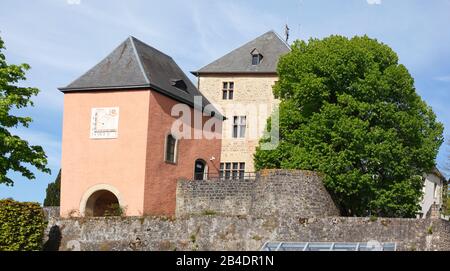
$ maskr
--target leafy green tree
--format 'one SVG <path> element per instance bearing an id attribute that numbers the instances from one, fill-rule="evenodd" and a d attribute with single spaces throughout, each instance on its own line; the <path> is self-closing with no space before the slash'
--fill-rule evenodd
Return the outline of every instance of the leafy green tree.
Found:
<path id="1" fill-rule="evenodd" d="M 423 183 L 421 176 L 434 167 L 436 155 L 443 140 L 443 125 L 436 121 L 436 116 L 416 92 L 413 79 L 406 68 L 398 62 L 398 56 L 391 48 L 366 36 L 349 39 L 341 36 L 331 36 L 322 40 L 312 39 L 308 42 L 297 41 L 293 44 L 291 52 L 281 58 L 278 67 L 279 80 L 274 87 L 274 95 L 281 100 L 279 111 L 280 125 L 279 123 L 280 143 L 275 150 L 262 150 L 259 146 L 255 155 L 256 169 L 275 168 L 315 170 L 325 174 L 324 184 L 330 192 L 344 215 L 404 217 L 414 217 L 418 210 Z"/>
<path id="2" fill-rule="evenodd" d="M 3 40 L 0 37 L 0 155 L 0 184 L 5 184 L 11 187 L 15 182 L 6 175 L 10 171 L 19 172 L 23 176 L 29 179 L 35 179 L 35 175 L 26 165 L 31 165 L 43 172 L 50 173 L 50 170 L 46 167 L 47 163 L 47 157 L 42 147 L 38 146 L 30 146 L 28 142 L 15 135 L 11 134 L 10 128 L 15 128 L 19 126 L 28 127 L 32 119 L 27 117 L 12 115 L 11 111 L 20 109 L 29 106 L 33 106 L 33 102 L 31 101 L 31 97 L 37 95 L 39 91 L 37 88 L 25 87 L 16 86 L 19 81 L 26 80 L 25 73 L 30 67 L 28 64 L 14 65 L 9 65 L 2 50 L 5 49 Z"/>
<path id="3" fill-rule="evenodd" d="M 46 190 L 46 197 L 44 201 L 44 206 L 48 207 L 60 206 L 60 190 L 61 174 L 61 170 L 60 170 L 54 182 L 49 184 Z"/>

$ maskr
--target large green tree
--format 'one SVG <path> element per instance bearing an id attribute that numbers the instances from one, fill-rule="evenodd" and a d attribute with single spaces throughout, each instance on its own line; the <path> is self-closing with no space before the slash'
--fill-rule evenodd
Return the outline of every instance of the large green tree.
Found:
<path id="1" fill-rule="evenodd" d="M 19 173 L 23 176 L 29 179 L 35 179 L 35 174 L 26 166 L 31 165 L 43 172 L 50 173 L 50 171 L 47 167 L 47 157 L 42 147 L 38 146 L 32 146 L 27 142 L 18 136 L 11 134 L 11 128 L 16 128 L 20 126 L 28 127 L 32 120 L 31 118 L 18 115 L 18 110 L 33 105 L 31 97 L 37 95 L 39 91 L 37 88 L 25 87 L 21 87 L 17 85 L 20 81 L 26 80 L 25 73 L 30 67 L 26 64 L 16 65 L 11 65 L 7 63 L 3 50 L 5 49 L 3 40 L 0 37 L 0 155 L 0 184 L 13 185 L 14 181 L 7 176 L 10 171 Z"/>
<path id="2" fill-rule="evenodd" d="M 279 80 L 274 87 L 274 95 L 281 100 L 279 111 L 280 125 L 279 123 L 280 143 L 275 150 L 264 150 L 258 148 L 254 158 L 257 169 L 270 168 L 301 169 L 320 171 L 325 174 L 324 184 L 335 199 L 344 215 L 406 217 L 414 217 L 418 209 L 423 186 L 421 176 L 435 166 L 435 158 L 443 139 L 443 125 L 436 121 L 436 116 L 416 92 L 413 79 L 406 68 L 399 63 L 397 54 L 389 47 L 365 36 L 350 39 L 340 36 L 331 36 L 322 40 L 312 39 L 308 42 L 297 41 L 293 44 L 291 52 L 280 59 L 278 67 Z"/>

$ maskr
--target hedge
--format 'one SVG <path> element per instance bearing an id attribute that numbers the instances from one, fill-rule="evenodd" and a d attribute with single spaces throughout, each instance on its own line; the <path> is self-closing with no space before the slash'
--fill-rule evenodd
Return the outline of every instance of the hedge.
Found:
<path id="1" fill-rule="evenodd" d="M 44 213 L 42 207 L 37 203 L 24 202 L 22 203 L 7 199 L 5 200 L 0 200 L 0 251 L 32 251 L 41 250 L 43 237 L 46 224 Z"/>

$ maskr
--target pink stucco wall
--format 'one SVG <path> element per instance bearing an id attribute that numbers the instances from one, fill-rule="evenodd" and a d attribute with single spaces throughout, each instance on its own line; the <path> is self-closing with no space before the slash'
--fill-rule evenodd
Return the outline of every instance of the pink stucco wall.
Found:
<path id="1" fill-rule="evenodd" d="M 122 200 L 121 204 L 126 206 L 127 215 L 138 215 L 143 213 L 143 207 L 147 136 L 147 132 L 150 91 L 112 91 L 110 92 L 97 92 L 69 93 L 64 95 L 64 106 L 62 152 L 61 212 L 61 216 L 66 216 L 73 210 L 79 210 L 81 198 L 90 187 L 100 184 L 110 185 L 119 190 Z M 120 107 L 118 139 L 90 140 L 90 126 L 91 110 L 95 107 Z"/>
<path id="2" fill-rule="evenodd" d="M 134 90 L 116 91 L 105 91 L 70 93 L 64 94 L 64 106 L 62 156 L 61 203 L 61 216 L 67 216 L 71 213 L 76 215 L 80 210 L 81 200 L 88 190 L 95 186 L 104 185 L 112 186 L 119 192 L 120 202 L 125 209 L 128 216 L 138 216 L 146 214 L 159 215 L 173 215 L 175 211 L 175 203 L 176 181 L 180 178 L 193 178 L 194 164 L 196 159 L 200 158 L 208 162 L 209 171 L 216 173 L 220 162 L 220 139 L 212 140 L 181 140 L 178 144 L 178 163 L 174 165 L 164 162 L 164 151 L 165 137 L 169 132 L 175 118 L 170 116 L 172 105 L 179 103 L 167 97 L 150 90 Z M 120 107 L 118 139 L 90 139 L 90 127 L 91 109 L 102 107 Z M 216 161 L 209 161 L 212 156 L 216 157 Z"/>

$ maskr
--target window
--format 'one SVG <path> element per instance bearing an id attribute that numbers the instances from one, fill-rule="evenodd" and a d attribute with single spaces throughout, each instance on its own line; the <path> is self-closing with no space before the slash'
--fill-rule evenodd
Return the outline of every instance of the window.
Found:
<path id="1" fill-rule="evenodd" d="M 169 163 L 176 163 L 176 149 L 177 141 L 172 135 L 168 135 L 166 139 L 166 144 L 165 161 Z"/>
<path id="2" fill-rule="evenodd" d="M 223 82 L 223 94 L 222 99 L 225 100 L 233 100 L 234 92 L 234 82 Z"/>
<path id="3" fill-rule="evenodd" d="M 232 177 L 233 179 L 237 179 L 238 175 L 238 171 L 239 163 L 232 163 Z"/>
<path id="4" fill-rule="evenodd" d="M 254 54 L 256 55 L 252 55 L 252 65 L 259 65 L 261 61 L 261 55 L 259 54 Z"/>
<path id="5" fill-rule="evenodd" d="M 205 180 L 208 178 L 207 173 L 207 166 L 205 161 L 201 159 L 199 159 L 195 161 L 194 176 L 194 180 Z"/>
<path id="6" fill-rule="evenodd" d="M 220 179 L 230 180 L 233 179 L 244 179 L 245 175 L 245 163 L 241 162 L 229 162 L 225 163 L 221 163 L 220 166 Z"/>
<path id="7" fill-rule="evenodd" d="M 438 184 L 434 183 L 434 191 L 433 189 L 434 198 L 437 199 L 438 197 L 438 192 L 437 185 Z"/>
<path id="8" fill-rule="evenodd" d="M 246 128 L 246 116 L 234 116 L 233 121 L 233 138 L 245 138 Z"/>
<path id="9" fill-rule="evenodd" d="M 173 86 L 181 90 L 186 91 L 187 91 L 187 86 L 185 82 L 181 79 L 175 79 L 171 80 L 172 87 Z"/>
<path id="10" fill-rule="evenodd" d="M 242 179 L 244 178 L 245 172 L 245 163 L 239 163 L 239 178 Z"/>
<path id="11" fill-rule="evenodd" d="M 225 168 L 225 179 L 230 179 L 231 171 L 230 172 L 231 167 L 231 163 L 226 163 Z"/>
<path id="12" fill-rule="evenodd" d="M 263 55 L 259 53 L 259 52 L 256 48 L 251 52 L 252 60 L 252 65 L 259 65 L 261 62 L 263 58 Z"/>

